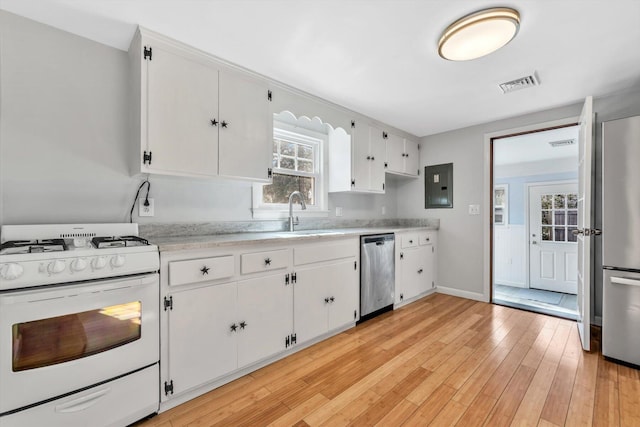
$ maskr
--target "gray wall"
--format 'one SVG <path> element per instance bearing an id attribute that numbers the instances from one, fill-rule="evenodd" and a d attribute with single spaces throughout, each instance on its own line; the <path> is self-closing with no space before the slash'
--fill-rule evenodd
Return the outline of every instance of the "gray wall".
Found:
<path id="1" fill-rule="evenodd" d="M 125 221 L 136 190 L 144 177 L 130 177 L 127 162 L 128 144 L 132 143 L 128 130 L 129 109 L 127 91 L 128 72 L 127 53 L 0 10 L 0 113 L 0 224 L 99 222 Z M 195 222 L 251 220 L 251 184 L 243 182 L 152 176 L 152 196 L 155 200 L 156 217 L 133 219 L 139 222 Z M 396 186 L 392 178 L 387 186 L 387 195 L 330 195 L 329 203 L 333 217 L 336 205 L 344 208 L 344 218 L 390 218 L 396 215 Z M 381 216 L 381 206 L 386 206 L 387 215 Z"/>
<path id="2" fill-rule="evenodd" d="M 398 212 L 400 217 L 440 217 L 438 269 L 439 285 L 478 294 L 483 294 L 483 232 L 485 223 L 490 220 L 483 215 L 472 216 L 468 214 L 468 204 L 485 204 L 483 183 L 484 171 L 484 134 L 580 115 L 582 103 L 572 105 L 425 137 L 421 141 L 421 165 L 427 165 L 454 162 L 454 209 L 424 210 L 423 182 L 403 182 L 398 185 Z M 601 122 L 640 114 L 640 87 L 623 93 L 594 99 L 594 108 L 596 116 L 595 167 L 596 171 L 594 203 L 596 207 L 595 218 L 596 227 L 601 227 Z M 594 261 L 595 316 L 600 317 L 602 296 L 601 248 L 600 240 L 596 238 Z"/>

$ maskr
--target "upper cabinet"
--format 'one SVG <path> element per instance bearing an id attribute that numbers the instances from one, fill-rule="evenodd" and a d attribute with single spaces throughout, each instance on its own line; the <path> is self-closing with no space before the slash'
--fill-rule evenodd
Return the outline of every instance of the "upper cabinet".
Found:
<path id="1" fill-rule="evenodd" d="M 269 107 L 271 97 L 266 81 L 219 63 L 207 54 L 144 30 L 138 30 L 129 50 L 132 71 L 133 123 L 135 141 L 132 154 L 132 172 L 207 177 L 220 176 L 268 182 L 270 177 L 272 126 L 273 122 Z"/>
<path id="2" fill-rule="evenodd" d="M 385 193 L 385 173 L 384 166 L 385 148 L 384 141 L 379 130 L 362 121 L 351 121 L 350 136 L 336 131 L 330 137 L 329 159 L 330 169 L 330 192 Z"/>
<path id="3" fill-rule="evenodd" d="M 419 173 L 419 150 L 418 143 L 412 140 L 407 139 L 384 131 L 384 137 L 386 145 L 386 155 L 385 172 L 400 175 L 416 177 Z"/>

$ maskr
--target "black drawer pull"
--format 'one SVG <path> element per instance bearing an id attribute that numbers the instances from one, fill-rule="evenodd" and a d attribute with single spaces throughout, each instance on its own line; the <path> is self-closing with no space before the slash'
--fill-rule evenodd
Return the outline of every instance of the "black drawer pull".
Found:
<path id="1" fill-rule="evenodd" d="M 202 275 L 208 275 L 209 273 L 210 268 L 206 266 L 203 266 L 200 270 L 202 273 Z"/>
<path id="2" fill-rule="evenodd" d="M 272 260 L 270 259 L 272 258 L 267 258 L 264 261 L 266 266 L 267 265 L 271 265 Z"/>

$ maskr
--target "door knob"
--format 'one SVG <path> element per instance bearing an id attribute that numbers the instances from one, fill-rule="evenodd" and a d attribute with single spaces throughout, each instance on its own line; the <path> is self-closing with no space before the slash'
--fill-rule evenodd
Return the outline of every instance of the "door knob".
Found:
<path id="1" fill-rule="evenodd" d="M 583 234 L 584 234 L 584 230 L 582 229 L 574 229 L 576 230 L 572 230 L 572 234 L 575 236 L 577 236 Z"/>

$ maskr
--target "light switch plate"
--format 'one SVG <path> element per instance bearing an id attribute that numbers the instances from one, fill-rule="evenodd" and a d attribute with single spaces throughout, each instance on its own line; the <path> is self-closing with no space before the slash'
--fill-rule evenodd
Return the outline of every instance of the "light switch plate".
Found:
<path id="1" fill-rule="evenodd" d="M 470 204 L 468 209 L 469 215 L 479 215 L 480 213 L 480 205 L 476 204 Z"/>
<path id="2" fill-rule="evenodd" d="M 144 205 L 145 201 L 145 198 L 141 198 L 140 200 L 139 198 L 139 216 L 142 217 L 153 217 L 154 215 L 154 199 L 150 198 L 148 199 L 149 205 L 147 206 Z"/>

